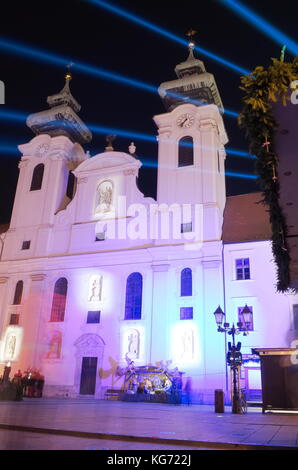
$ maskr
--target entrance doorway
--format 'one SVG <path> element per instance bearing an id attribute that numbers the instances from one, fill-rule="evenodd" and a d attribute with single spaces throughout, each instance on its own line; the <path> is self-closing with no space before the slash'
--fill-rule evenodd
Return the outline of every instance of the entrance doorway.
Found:
<path id="1" fill-rule="evenodd" d="M 98 359 L 97 357 L 83 357 L 82 360 L 81 378 L 80 383 L 80 395 L 95 395 L 96 381 L 97 365 Z"/>

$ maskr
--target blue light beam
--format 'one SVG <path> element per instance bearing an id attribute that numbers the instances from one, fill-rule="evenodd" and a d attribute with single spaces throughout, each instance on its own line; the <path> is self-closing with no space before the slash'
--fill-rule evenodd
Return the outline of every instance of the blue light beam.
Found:
<path id="1" fill-rule="evenodd" d="M 268 22 L 259 15 L 255 13 L 240 2 L 233 0 L 220 0 L 220 2 L 249 23 L 254 27 L 262 32 L 269 37 L 274 41 L 280 45 L 286 45 L 288 50 L 293 54 L 296 55 L 298 54 L 298 44 L 296 43 L 290 38 Z"/>
<path id="2" fill-rule="evenodd" d="M 94 5 L 102 8 L 126 19 L 137 24 L 146 28 L 154 32 L 180 44 L 184 46 L 188 46 L 188 41 L 142 18 L 125 10 L 107 2 L 100 0 L 86 0 L 90 3 Z M 193 48 L 201 54 L 235 72 L 245 75 L 249 74 L 249 71 L 207 50 L 197 46 Z"/>
<path id="3" fill-rule="evenodd" d="M 88 75 L 92 75 L 107 80 L 111 80 L 129 86 L 141 89 L 152 93 L 157 94 L 158 88 L 153 85 L 130 77 L 126 77 L 114 72 L 101 68 L 95 67 L 91 65 L 76 61 L 47 52 L 28 46 L 22 45 L 12 41 L 0 39 L 0 49 L 21 56 L 27 56 L 34 60 L 39 60 L 46 63 L 50 63 L 56 66 L 64 67 L 64 70 L 71 61 L 74 65 L 74 68 L 83 73 Z M 225 114 L 230 117 L 237 118 L 238 113 L 232 110 L 225 110 Z M 187 101 L 196 105 L 200 105 L 200 101 L 188 99 Z M 171 92 L 167 92 L 175 97 L 181 98 L 181 95 Z"/>
<path id="4" fill-rule="evenodd" d="M 115 134 L 120 137 L 131 139 L 138 139 L 142 141 L 153 142 L 155 143 L 158 140 L 156 136 L 144 133 L 127 130 L 112 128 L 95 124 L 90 124 L 86 123 L 87 127 L 95 134 Z M 14 110 L 7 110 L 0 110 L 0 120 L 10 121 L 20 123 L 25 123 L 27 118 L 30 113 L 18 112 Z M 226 148 L 226 153 L 229 155 L 255 159 L 256 157 L 252 155 L 247 152 L 241 150 L 230 148 Z M 186 147 L 189 144 L 185 144 Z"/>

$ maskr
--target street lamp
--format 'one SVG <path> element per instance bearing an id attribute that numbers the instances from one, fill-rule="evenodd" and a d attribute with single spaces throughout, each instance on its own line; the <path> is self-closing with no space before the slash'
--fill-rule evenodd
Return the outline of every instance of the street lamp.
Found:
<path id="1" fill-rule="evenodd" d="M 236 347 L 235 340 L 235 336 L 243 332 L 244 337 L 248 335 L 248 329 L 251 322 L 252 316 L 252 312 L 247 305 L 241 311 L 244 321 L 244 327 L 242 322 L 237 322 L 237 327 L 236 329 L 233 323 L 231 328 L 229 323 L 223 323 L 225 318 L 225 314 L 219 305 L 214 313 L 215 319 L 217 326 L 217 331 L 226 333 L 232 336 L 232 345 L 229 345 L 229 351 L 227 354 L 227 362 L 231 369 L 233 373 L 233 392 L 232 409 L 232 413 L 237 414 L 241 414 L 240 400 L 240 396 L 237 378 L 238 368 L 242 362 L 242 356 L 240 351 L 241 345 L 240 341 Z"/>

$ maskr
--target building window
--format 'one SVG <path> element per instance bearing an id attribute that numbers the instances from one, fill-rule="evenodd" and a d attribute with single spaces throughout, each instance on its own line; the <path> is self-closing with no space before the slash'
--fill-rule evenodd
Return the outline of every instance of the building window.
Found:
<path id="1" fill-rule="evenodd" d="M 23 241 L 22 244 L 22 250 L 26 250 L 30 249 L 31 241 Z"/>
<path id="2" fill-rule="evenodd" d="M 236 259 L 235 263 L 236 265 L 236 280 L 245 280 L 250 279 L 250 263 L 249 258 L 243 258 L 241 259 Z"/>
<path id="3" fill-rule="evenodd" d="M 95 239 L 96 243 L 98 241 L 104 241 L 105 239 L 106 233 L 104 232 L 99 232 L 101 233 L 97 233 Z"/>
<path id="4" fill-rule="evenodd" d="M 125 319 L 141 319 L 142 301 L 142 295 L 143 279 L 141 273 L 136 272 L 129 275 L 127 279 L 126 290 L 125 315 Z"/>
<path id="5" fill-rule="evenodd" d="M 12 325 L 18 325 L 19 323 L 19 314 L 11 314 L 9 324 Z"/>
<path id="6" fill-rule="evenodd" d="M 192 232 L 192 222 L 188 222 L 190 223 L 182 223 L 181 226 L 181 233 L 185 233 Z"/>
<path id="7" fill-rule="evenodd" d="M 238 322 L 240 322 L 242 323 L 242 327 L 246 327 L 248 331 L 252 331 L 254 330 L 253 321 L 253 307 L 251 306 L 248 307 L 251 311 L 252 312 L 251 319 L 250 323 L 247 325 L 245 324 L 244 319 L 242 313 L 242 309 L 243 311 L 244 306 L 242 307 L 238 307 Z"/>
<path id="8" fill-rule="evenodd" d="M 296 304 L 297 305 L 293 305 L 293 322 L 294 330 L 298 331 L 298 305 Z"/>
<path id="9" fill-rule="evenodd" d="M 181 307 L 180 310 L 180 320 L 188 320 L 193 319 L 193 307 Z"/>
<path id="10" fill-rule="evenodd" d="M 183 296 L 192 296 L 192 271 L 190 268 L 186 268 L 181 271 L 181 291 L 180 295 Z"/>
<path id="11" fill-rule="evenodd" d="M 87 318 L 87 323 L 100 323 L 100 311 L 88 311 Z"/>
<path id="12" fill-rule="evenodd" d="M 15 290 L 13 302 L 13 305 L 20 305 L 22 300 L 23 288 L 23 281 L 19 280 L 16 285 Z"/>
<path id="13" fill-rule="evenodd" d="M 59 278 L 55 283 L 53 299 L 52 303 L 51 316 L 50 322 L 63 322 L 64 320 L 66 302 L 68 283 L 66 278 Z"/>
<path id="14" fill-rule="evenodd" d="M 76 183 L 76 179 L 72 171 L 69 171 L 68 178 L 66 193 L 66 196 L 70 199 L 72 200 L 74 195 Z"/>
<path id="15" fill-rule="evenodd" d="M 32 177 L 30 191 L 40 190 L 42 186 L 43 177 L 44 171 L 44 164 L 41 163 L 36 166 L 35 166 Z"/>
<path id="16" fill-rule="evenodd" d="M 193 138 L 189 136 L 185 136 L 187 137 L 184 137 L 179 140 L 178 149 L 178 167 L 190 166 L 194 164 L 193 142 Z"/>

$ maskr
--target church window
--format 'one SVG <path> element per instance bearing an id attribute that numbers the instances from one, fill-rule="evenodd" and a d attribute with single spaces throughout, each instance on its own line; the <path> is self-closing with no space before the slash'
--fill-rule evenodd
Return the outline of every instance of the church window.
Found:
<path id="1" fill-rule="evenodd" d="M 19 323 L 19 316 L 21 315 L 17 314 L 12 314 L 11 313 L 10 318 L 9 324 L 12 325 L 18 325 Z"/>
<path id="2" fill-rule="evenodd" d="M 298 331 L 298 305 L 296 304 L 297 305 L 293 305 L 293 322 L 294 330 Z"/>
<path id="3" fill-rule="evenodd" d="M 182 223 L 181 226 L 181 233 L 185 233 L 192 232 L 192 222 L 188 222 L 190 223 Z"/>
<path id="4" fill-rule="evenodd" d="M 126 286 L 126 291 L 125 314 L 125 319 L 129 320 L 132 319 L 141 319 L 142 301 L 142 295 L 143 279 L 141 273 L 135 272 L 128 276 Z"/>
<path id="5" fill-rule="evenodd" d="M 249 258 L 243 258 L 241 259 L 236 259 L 235 263 L 236 265 L 236 280 L 245 280 L 250 279 L 250 262 Z"/>
<path id="6" fill-rule="evenodd" d="M 63 322 L 64 320 L 66 302 L 68 283 L 66 278 L 59 278 L 55 284 L 53 297 L 51 313 L 51 317 L 50 322 Z"/>
<path id="7" fill-rule="evenodd" d="M 20 305 L 22 300 L 23 288 L 23 281 L 19 280 L 16 285 L 13 302 L 13 305 Z"/>
<path id="8" fill-rule="evenodd" d="M 193 138 L 189 136 L 185 136 L 187 137 L 184 137 L 179 140 L 178 149 L 178 167 L 190 166 L 194 164 L 193 143 Z"/>
<path id="9" fill-rule="evenodd" d="M 33 172 L 31 184 L 30 191 L 40 190 L 42 186 L 43 177 L 44 171 L 44 164 L 39 164 L 36 166 L 35 167 Z"/>
<path id="10" fill-rule="evenodd" d="M 72 200 L 74 195 L 75 187 L 75 178 L 74 174 L 70 171 L 69 172 L 67 186 L 66 192 L 66 196 L 70 199 Z"/>
<path id="11" fill-rule="evenodd" d="M 87 318 L 87 323 L 100 323 L 100 311 L 98 310 L 96 311 L 88 311 Z"/>
<path id="12" fill-rule="evenodd" d="M 248 307 L 251 311 L 252 312 L 251 319 L 250 323 L 247 325 L 245 325 L 243 314 L 242 316 L 242 311 L 244 307 L 244 306 L 242 307 L 238 307 L 238 322 L 242 323 L 243 328 L 245 326 L 247 326 L 246 327 L 248 331 L 252 331 L 254 330 L 253 319 L 253 307 L 251 306 Z"/>
<path id="13" fill-rule="evenodd" d="M 31 241 L 23 241 L 22 244 L 22 250 L 26 250 L 30 249 Z"/>
<path id="14" fill-rule="evenodd" d="M 192 271 L 190 268 L 186 268 L 181 271 L 181 296 L 192 296 Z"/>
<path id="15" fill-rule="evenodd" d="M 193 319 L 193 307 L 181 307 L 180 310 L 180 320 L 186 320 Z"/>

